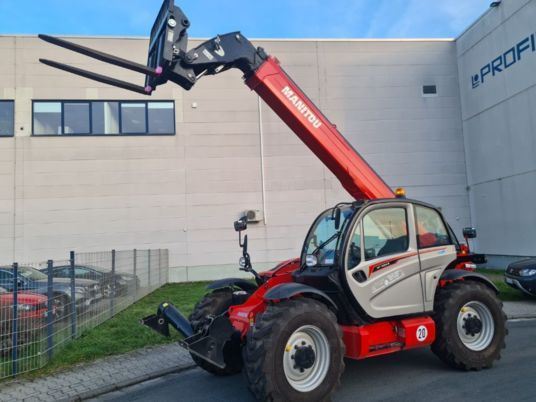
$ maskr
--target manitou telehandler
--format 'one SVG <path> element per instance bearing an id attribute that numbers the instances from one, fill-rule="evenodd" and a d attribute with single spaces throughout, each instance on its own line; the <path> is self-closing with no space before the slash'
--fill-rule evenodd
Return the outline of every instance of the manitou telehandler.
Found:
<path id="1" fill-rule="evenodd" d="M 240 258 L 240 269 L 252 273 L 255 281 L 231 278 L 209 284 L 210 292 L 196 306 L 188 321 L 172 304 L 162 303 L 155 314 L 141 321 L 163 335 L 169 335 L 169 324 L 186 337 L 180 344 L 188 350 L 199 367 L 218 376 L 243 372 L 250 389 L 258 400 L 297 401 L 319 401 L 329 399 L 344 370 L 344 358 L 361 359 L 430 345 L 434 353 L 448 365 L 465 370 L 478 370 L 491 367 L 505 345 L 506 321 L 496 287 L 485 277 L 461 268 L 472 262 L 482 262 L 482 256 L 474 255 L 461 246 L 438 208 L 422 202 L 406 199 L 402 191 L 393 192 L 281 68 L 277 59 L 268 56 L 262 48 L 256 48 L 239 32 L 218 36 L 191 50 L 187 50 L 189 20 L 172 0 L 165 0 L 151 33 L 147 67 L 56 38 L 40 35 L 47 42 L 147 75 L 144 87 L 47 60 L 41 62 L 60 69 L 143 94 L 148 94 L 169 80 L 189 91 L 202 77 L 237 67 L 244 73 L 245 83 L 261 97 L 338 178 L 356 201 L 337 205 L 320 214 L 307 234 L 300 258 L 283 262 L 268 272 L 255 273 L 250 260 L 247 237 L 241 235 L 248 225 L 245 218 L 234 223 L 244 255 Z M 466 229 L 465 237 L 475 237 L 474 229 Z"/>

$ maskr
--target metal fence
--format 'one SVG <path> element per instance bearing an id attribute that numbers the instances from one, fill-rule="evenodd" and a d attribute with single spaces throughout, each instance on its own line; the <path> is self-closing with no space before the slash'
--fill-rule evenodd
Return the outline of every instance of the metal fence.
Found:
<path id="1" fill-rule="evenodd" d="M 10 265 L 0 266 L 0 380 L 43 367 L 65 344 L 79 336 L 85 331 L 99 325 L 141 298 L 168 282 L 169 265 L 168 250 L 137 250 L 117 251 L 113 250 L 106 252 L 76 253 L 71 252 L 68 259 L 24 264 L 14 263 Z"/>

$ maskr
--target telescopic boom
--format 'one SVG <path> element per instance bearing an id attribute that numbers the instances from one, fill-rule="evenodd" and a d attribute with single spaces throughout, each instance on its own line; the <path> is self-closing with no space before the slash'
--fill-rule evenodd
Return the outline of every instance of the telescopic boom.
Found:
<path id="1" fill-rule="evenodd" d="M 215 37 L 188 51 L 188 39 L 187 30 L 191 24 L 179 7 L 175 6 L 173 0 L 165 0 L 152 29 L 148 54 L 148 65 L 145 66 L 60 39 L 44 35 L 38 35 L 42 39 L 53 44 L 111 64 L 145 74 L 146 78 L 144 86 L 134 84 L 52 61 L 40 59 L 47 65 L 101 82 L 139 93 L 149 95 L 160 85 L 172 81 L 188 91 L 205 75 L 215 75 L 232 68 L 237 68 L 244 73 L 245 83 L 259 95 L 340 181 L 344 188 L 357 200 L 395 197 L 392 190 L 347 141 L 336 128 L 301 90 L 285 72 L 276 58 L 268 56 L 262 48 L 257 48 L 239 32 L 235 32 Z"/>

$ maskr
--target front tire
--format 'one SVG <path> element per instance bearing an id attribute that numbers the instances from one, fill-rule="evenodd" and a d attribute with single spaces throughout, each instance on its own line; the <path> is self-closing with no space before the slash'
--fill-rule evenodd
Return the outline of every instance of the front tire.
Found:
<path id="1" fill-rule="evenodd" d="M 250 390 L 259 401 L 328 401 L 333 391 L 340 383 L 340 378 L 344 370 L 343 360 L 345 349 L 340 328 L 333 312 L 320 302 L 306 297 L 268 306 L 265 312 L 259 315 L 255 323 L 248 332 L 246 345 L 243 349 L 244 373 Z"/>
<path id="2" fill-rule="evenodd" d="M 248 295 L 236 295 L 232 289 L 228 288 L 215 291 L 207 295 L 197 303 L 192 314 L 188 317 L 194 333 L 202 329 L 209 321 L 208 316 L 216 316 L 225 313 L 231 306 L 239 304 L 245 301 L 243 296 Z M 238 340 L 234 339 L 227 343 L 224 349 L 224 359 L 227 366 L 223 369 L 218 367 L 192 353 L 191 357 L 198 366 L 208 372 L 217 376 L 225 376 L 237 374 L 241 371 L 242 367 L 241 346 Z"/>
<path id="3" fill-rule="evenodd" d="M 494 361 L 500 359 L 501 350 L 505 347 L 505 338 L 507 334 L 506 323 L 506 316 L 502 309 L 502 303 L 498 298 L 494 291 L 484 284 L 473 281 L 462 281 L 438 290 L 435 305 L 435 315 L 437 334 L 436 339 L 432 346 L 432 350 L 443 362 L 454 368 L 464 370 L 479 370 L 492 367 Z"/>

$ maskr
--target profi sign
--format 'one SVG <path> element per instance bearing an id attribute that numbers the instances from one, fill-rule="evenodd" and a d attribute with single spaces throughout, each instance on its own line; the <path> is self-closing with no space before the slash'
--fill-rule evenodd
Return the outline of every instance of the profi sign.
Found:
<path id="1" fill-rule="evenodd" d="M 490 79 L 501 73 L 518 62 L 525 60 L 528 52 L 532 53 L 536 52 L 536 35 L 534 33 L 526 37 L 518 43 L 482 67 L 479 73 L 475 74 L 471 77 L 472 87 L 474 89 L 486 83 Z"/>

